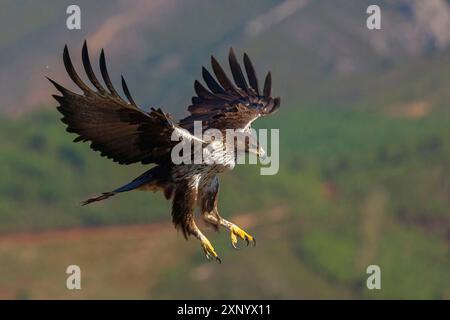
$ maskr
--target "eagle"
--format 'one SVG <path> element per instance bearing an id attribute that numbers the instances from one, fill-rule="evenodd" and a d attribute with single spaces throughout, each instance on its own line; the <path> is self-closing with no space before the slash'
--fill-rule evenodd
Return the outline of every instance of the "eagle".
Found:
<path id="1" fill-rule="evenodd" d="M 228 56 L 233 82 L 228 76 L 215 58 L 211 55 L 211 65 L 214 76 L 203 66 L 202 75 L 206 87 L 198 81 L 194 82 L 195 95 L 188 107 L 189 115 L 177 122 L 169 113 L 152 107 L 146 112 L 136 104 L 123 77 L 121 79 L 122 88 L 127 100 L 120 96 L 114 87 L 108 73 L 103 48 L 100 53 L 99 64 L 103 84 L 99 81 L 92 68 L 86 40 L 82 49 L 82 62 L 87 77 L 92 85 L 86 84 L 75 70 L 66 44 L 63 51 L 63 62 L 68 75 L 82 93 L 72 92 L 48 77 L 48 79 L 60 93 L 53 96 L 59 104 L 56 109 L 64 116 L 60 119 L 67 126 L 66 131 L 77 135 L 73 142 L 90 142 L 90 148 L 119 164 L 126 165 L 135 163 L 154 164 L 151 168 L 127 184 L 80 203 L 84 205 L 107 199 L 117 194 L 134 190 L 162 191 L 167 200 L 172 200 L 172 221 L 176 228 L 181 231 L 186 239 L 191 235 L 199 240 L 207 260 L 221 261 L 213 246 L 195 223 L 195 212 L 198 207 L 200 217 L 217 231 L 221 226 L 230 232 L 232 246 L 237 249 L 238 239 L 256 245 L 256 239 L 235 224 L 221 217 L 218 208 L 219 180 L 218 175 L 233 168 L 239 154 L 253 154 L 259 157 L 264 157 L 264 151 L 255 139 L 237 139 L 242 142 L 234 143 L 230 149 L 230 141 L 210 139 L 209 157 L 215 161 L 195 163 L 173 161 L 172 150 L 180 142 L 172 138 L 175 133 L 186 143 L 200 142 L 202 149 L 207 145 L 205 139 L 194 135 L 195 123 L 201 121 L 201 132 L 211 129 L 222 131 L 235 130 L 238 135 L 249 133 L 253 120 L 273 113 L 280 108 L 280 97 L 271 98 L 271 72 L 266 75 L 262 91 L 260 89 L 254 67 L 247 54 L 242 55 L 247 80 L 232 47 Z"/>

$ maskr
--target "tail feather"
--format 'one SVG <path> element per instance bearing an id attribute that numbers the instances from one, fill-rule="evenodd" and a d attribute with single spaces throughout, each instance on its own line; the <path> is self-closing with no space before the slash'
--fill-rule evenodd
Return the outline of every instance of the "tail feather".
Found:
<path id="1" fill-rule="evenodd" d="M 110 192 L 105 192 L 100 195 L 96 197 L 90 198 L 80 203 L 83 206 L 95 202 L 101 201 L 111 197 L 119 193 L 134 190 L 139 188 L 145 185 L 150 183 L 154 183 L 166 174 L 165 169 L 161 167 L 157 166 L 145 172 L 141 175 L 132 181 Z M 173 190 L 164 190 L 166 197 L 171 196 Z"/>
<path id="2" fill-rule="evenodd" d="M 108 198 L 118 193 L 116 192 L 105 192 L 101 195 L 97 197 L 90 198 L 82 202 L 81 203 L 82 206 L 87 205 L 91 203 L 107 199 Z"/>

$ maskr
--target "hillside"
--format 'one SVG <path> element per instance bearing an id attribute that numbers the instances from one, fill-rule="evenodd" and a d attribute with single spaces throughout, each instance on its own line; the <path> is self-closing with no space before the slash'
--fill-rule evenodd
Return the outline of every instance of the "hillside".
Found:
<path id="1" fill-rule="evenodd" d="M 79 207 L 78 202 L 93 194 L 111 189 L 142 171 L 139 166 L 129 168 L 112 164 L 91 152 L 86 145 L 74 145 L 53 114 L 30 113 L 26 118 L 2 120 L 2 147 L 0 193 L 0 226 L 4 235 L 0 237 L 0 243 L 8 243 L 0 252 L 4 277 L 0 286 L 6 290 L 5 297 L 55 297 L 60 291 L 56 268 L 74 257 L 76 261 L 86 262 L 100 287 L 87 289 L 80 294 L 85 297 L 191 298 L 220 297 L 233 298 L 334 297 L 449 298 L 448 276 L 449 188 L 450 131 L 448 116 L 433 113 L 421 118 L 395 117 L 354 110 L 315 106 L 260 121 L 259 126 L 281 127 L 281 170 L 276 176 L 260 176 L 256 167 L 241 167 L 222 178 L 220 209 L 225 218 L 243 214 L 248 217 L 249 229 L 258 239 L 258 247 L 236 252 L 229 246 L 227 233 L 209 234 L 224 262 L 222 266 L 207 266 L 196 241 L 185 242 L 170 225 L 170 205 L 162 200 L 162 196 L 141 192 L 125 194 L 97 205 Z M 152 232 L 134 232 L 134 228 L 108 232 L 115 240 L 93 231 L 78 244 L 69 231 L 62 231 L 56 235 L 45 236 L 51 243 L 36 241 L 23 245 L 4 232 L 40 230 L 70 227 L 145 223 L 165 220 L 155 228 L 163 232 L 167 243 L 156 242 L 158 247 L 142 247 L 137 243 L 154 243 Z M 148 258 L 159 252 L 170 252 L 161 262 L 160 271 L 154 271 L 150 261 L 134 265 L 126 258 L 122 268 L 130 271 L 130 277 L 135 277 L 136 272 L 145 278 L 145 288 L 132 282 L 125 289 L 115 290 L 129 277 L 115 269 L 105 273 L 104 263 L 121 259 L 137 250 Z M 364 267 L 372 262 L 383 266 L 383 291 L 375 294 L 364 289 Z M 30 275 L 31 282 L 14 281 L 23 277 L 21 264 L 27 256 L 26 252 L 34 252 L 29 265 L 36 265 L 36 270 L 49 269 L 42 278 Z M 256 277 L 247 277 L 242 288 L 242 271 L 251 267 Z M 90 255 L 96 256 L 102 251 L 102 263 L 96 264 Z M 277 279 L 262 286 L 260 281 L 270 276 Z M 40 293 L 40 285 L 53 286 L 47 293 Z M 66 292 L 60 297 L 75 298 Z M 50 265 L 47 261 L 59 261 Z M 414 290 L 419 284 L 421 291 Z"/>
<path id="2" fill-rule="evenodd" d="M 0 237 L 0 273 L 9 275 L 8 279 L 4 278 L 0 279 L 0 298 L 5 299 L 17 298 L 28 299 L 110 299 L 213 298 L 304 297 L 331 297 L 337 294 L 341 286 L 328 284 L 294 256 L 285 243 L 271 243 L 271 237 L 263 233 L 260 238 L 262 245 L 268 247 L 262 250 L 248 248 L 238 251 L 232 250 L 229 245 L 225 245 L 225 233 L 221 234 L 220 248 L 225 260 L 222 265 L 208 263 L 197 254 L 198 244 L 194 241 L 185 242 L 180 235 L 176 236 L 172 225 L 167 222 L 149 225 L 87 229 L 79 229 Z M 250 214 L 239 216 L 236 221 L 253 231 L 258 225 L 270 222 L 274 230 L 279 230 L 283 219 L 283 211 L 273 210 L 258 215 Z M 81 267 L 83 280 L 81 291 L 70 291 L 65 288 L 66 275 L 62 272 L 68 265 L 76 263 Z M 277 264 L 268 269 L 265 263 L 270 256 L 273 260 L 275 251 L 279 259 L 290 263 L 292 268 L 302 268 L 286 276 Z M 252 282 L 242 284 L 242 268 L 250 268 L 257 274 L 256 278 L 269 280 L 257 284 Z M 301 288 L 291 280 L 304 283 L 305 287 Z M 98 251 L 102 251 L 102 259 L 98 258 Z M 345 295 L 350 296 L 350 292 L 344 289 Z M 223 289 L 214 291 L 214 287 Z M 210 236 L 216 240 L 218 236 Z"/>
<path id="3" fill-rule="evenodd" d="M 373 73 L 388 71 L 400 64 L 414 64 L 413 60 L 447 52 L 450 44 L 450 6 L 447 0 L 425 1 L 376 1 L 382 9 L 383 29 L 372 32 L 365 27 L 366 9 L 372 2 L 368 0 L 360 1 L 308 1 L 252 0 L 243 2 L 235 0 L 210 2 L 205 0 L 138 1 L 132 4 L 122 0 L 78 1 L 82 14 L 82 30 L 70 31 L 65 28 L 65 9 L 70 2 L 45 0 L 38 4 L 30 0 L 20 3 L 8 0 L 2 2 L 0 21 L 0 49 L 3 53 L 0 62 L 2 85 L 0 89 L 2 100 L 0 110 L 16 113 L 49 104 L 52 88 L 42 76 L 48 75 L 61 81 L 68 78 L 63 73 L 61 55 L 63 46 L 67 42 L 76 60 L 76 66 L 80 66 L 81 45 L 84 39 L 88 39 L 94 62 L 101 48 L 105 48 L 113 80 L 119 82 L 121 73 L 125 75 L 138 103 L 145 108 L 151 105 L 162 106 L 178 115 L 182 113 L 193 92 L 193 80 L 200 77 L 201 65 L 208 65 L 210 53 L 224 60 L 228 49 L 232 45 L 240 55 L 246 50 L 253 59 L 261 77 L 270 68 L 273 72 L 277 92 L 289 101 L 307 98 L 319 98 L 338 83 L 344 83 L 348 77 L 370 78 Z M 344 92 L 353 93 L 349 85 Z M 335 82 L 324 86 L 330 79 Z"/>

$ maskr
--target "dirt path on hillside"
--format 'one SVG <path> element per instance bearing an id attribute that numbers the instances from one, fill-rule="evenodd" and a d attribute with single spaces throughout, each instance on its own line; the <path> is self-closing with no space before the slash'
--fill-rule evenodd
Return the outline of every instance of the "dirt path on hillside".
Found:
<path id="1" fill-rule="evenodd" d="M 52 241 L 56 239 L 61 240 L 61 239 L 72 240 L 85 239 L 91 237 L 117 237 L 119 233 L 128 234 L 133 234 L 137 236 L 144 235 L 149 236 L 153 235 L 158 237 L 169 232 L 177 232 L 168 218 L 167 221 L 162 221 L 145 224 L 133 225 L 117 225 L 93 227 L 79 227 L 51 230 L 31 232 L 25 232 L 6 234 L 0 235 L 0 245 L 6 245 L 11 243 L 20 244 Z M 258 224 L 258 220 L 262 218 L 279 219 L 283 217 L 286 210 L 284 207 L 276 207 L 261 213 L 244 213 L 233 216 L 232 221 L 238 225 L 244 228 L 252 227 Z M 205 226 L 197 217 L 197 221 L 204 230 Z"/>
<path id="2" fill-rule="evenodd" d="M 11 243 L 30 243 L 51 241 L 56 239 L 60 240 L 63 238 L 69 240 L 75 240 L 85 238 L 102 236 L 103 237 L 117 237 L 117 234 L 123 233 L 124 234 L 147 235 L 155 234 L 156 236 L 169 231 L 174 231 L 173 225 L 169 222 L 155 222 L 150 224 L 130 225 L 118 225 L 95 227 L 80 227 L 31 232 L 15 233 L 0 235 L 0 245 Z"/>

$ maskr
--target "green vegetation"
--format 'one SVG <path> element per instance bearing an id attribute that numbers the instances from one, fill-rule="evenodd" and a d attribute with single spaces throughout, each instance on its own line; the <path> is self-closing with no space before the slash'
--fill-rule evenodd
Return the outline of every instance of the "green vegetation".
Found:
<path id="1" fill-rule="evenodd" d="M 237 252 L 230 250 L 227 234 L 209 235 L 224 259 L 224 266 L 205 282 L 181 275 L 202 267 L 204 262 L 194 240 L 186 244 L 173 231 L 171 245 L 166 249 L 178 253 L 177 246 L 190 248 L 190 257 L 160 272 L 153 289 L 146 293 L 128 292 L 126 296 L 151 297 L 230 298 L 243 297 L 254 298 L 303 297 L 446 298 L 450 297 L 448 246 L 450 171 L 450 132 L 449 115 L 434 113 L 419 119 L 395 118 L 372 112 L 317 106 L 303 109 L 287 108 L 271 119 L 263 119 L 257 126 L 280 128 L 281 171 L 275 176 L 259 176 L 259 167 L 245 166 L 223 176 L 220 206 L 224 217 L 249 212 L 255 221 L 250 230 L 258 237 L 257 249 Z M 2 152 L 0 160 L 0 231 L 6 232 L 114 224 L 134 224 L 170 220 L 170 206 L 160 194 L 131 192 L 91 206 L 81 207 L 77 204 L 90 195 L 109 190 L 127 181 L 146 169 L 141 166 L 119 166 L 94 154 L 87 145 L 71 143 L 73 136 L 64 132 L 55 111 L 35 112 L 17 119 L 3 118 L 0 123 Z M 383 270 L 382 291 L 371 292 L 365 288 L 365 268 L 370 264 L 379 264 Z M 244 288 L 236 289 L 242 268 L 252 268 L 257 276 L 246 278 Z M 269 274 L 274 274 L 277 280 L 264 286 L 257 283 Z M 134 250 L 123 243 L 122 251 Z M 97 297 L 110 296 L 100 290 Z M 120 298 L 120 291 L 111 295 Z M 277 218 L 276 210 L 284 213 Z M 7 258 L 0 253 L 2 261 Z"/>

